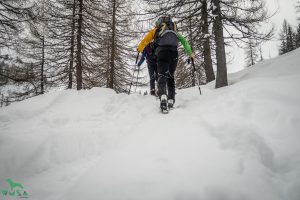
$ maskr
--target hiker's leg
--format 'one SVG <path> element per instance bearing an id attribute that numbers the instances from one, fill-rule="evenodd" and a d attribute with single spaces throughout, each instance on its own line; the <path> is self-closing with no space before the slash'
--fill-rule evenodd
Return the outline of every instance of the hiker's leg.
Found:
<path id="1" fill-rule="evenodd" d="M 169 55 L 169 51 L 160 51 L 159 53 L 158 51 L 157 61 L 158 79 L 158 95 L 159 97 L 164 94 L 166 94 L 166 86 L 167 76 L 166 72 L 168 71 L 170 59 Z"/>
<path id="2" fill-rule="evenodd" d="M 174 99 L 175 101 L 175 78 L 174 76 L 178 61 L 178 52 L 176 51 L 171 51 L 170 54 L 170 62 L 169 69 L 167 73 L 167 80 L 168 94 L 168 98 L 170 99 Z"/>
<path id="3" fill-rule="evenodd" d="M 158 81 L 158 72 L 157 67 L 158 69 L 157 64 L 157 59 L 155 59 L 154 63 L 153 61 L 153 65 L 155 76 L 155 80 Z"/>
<path id="4" fill-rule="evenodd" d="M 150 80 L 150 90 L 155 90 L 155 70 L 154 70 L 156 63 L 152 62 L 154 61 L 149 60 L 148 63 L 148 69 Z"/>

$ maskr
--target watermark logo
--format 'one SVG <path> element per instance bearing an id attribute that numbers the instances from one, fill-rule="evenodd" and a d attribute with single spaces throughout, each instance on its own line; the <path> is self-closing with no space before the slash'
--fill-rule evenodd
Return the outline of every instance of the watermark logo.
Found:
<path id="1" fill-rule="evenodd" d="M 22 198 L 28 198 L 29 196 L 28 192 L 26 191 L 21 183 L 15 182 L 11 179 L 6 179 L 7 185 L 8 183 L 9 188 L 0 189 L 0 193 L 2 196 L 6 196 Z"/>

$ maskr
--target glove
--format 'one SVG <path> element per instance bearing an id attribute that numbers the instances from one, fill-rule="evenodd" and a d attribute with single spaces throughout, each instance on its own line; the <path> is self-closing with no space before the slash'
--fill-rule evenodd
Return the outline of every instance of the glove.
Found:
<path id="1" fill-rule="evenodd" d="M 192 61 L 193 62 L 195 58 L 194 54 L 192 53 L 189 58 L 191 62 Z"/>
<path id="2" fill-rule="evenodd" d="M 194 60 L 194 54 L 192 53 L 189 57 L 187 61 L 188 64 L 190 64 L 190 62 Z"/>
<path id="3" fill-rule="evenodd" d="M 191 57 L 189 58 L 194 60 L 195 56 L 193 52 L 190 56 Z"/>

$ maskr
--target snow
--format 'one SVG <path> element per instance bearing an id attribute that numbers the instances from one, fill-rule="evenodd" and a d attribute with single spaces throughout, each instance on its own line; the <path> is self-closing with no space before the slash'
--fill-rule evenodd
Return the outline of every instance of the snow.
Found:
<path id="1" fill-rule="evenodd" d="M 0 189 L 6 186 L 5 179 L 10 178 L 23 184 L 32 199 L 55 200 L 76 199 L 135 200 L 202 200 L 299 200 L 300 196 L 300 118 L 300 49 L 274 59 L 266 60 L 252 67 L 229 76 L 230 86 L 215 90 L 212 83 L 201 88 L 204 95 L 200 96 L 197 87 L 177 91 L 175 109 L 168 114 L 161 114 L 158 107 L 158 101 L 152 96 L 117 94 L 111 90 L 103 88 L 79 91 L 72 90 L 52 92 L 20 102 L 0 109 Z"/>
<path id="2" fill-rule="evenodd" d="M 204 34 L 203 38 L 209 38 L 210 36 L 210 34 Z"/>

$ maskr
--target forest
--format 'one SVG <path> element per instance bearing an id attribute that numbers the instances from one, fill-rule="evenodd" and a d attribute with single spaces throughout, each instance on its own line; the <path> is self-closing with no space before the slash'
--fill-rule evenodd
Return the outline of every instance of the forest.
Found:
<path id="1" fill-rule="evenodd" d="M 263 59 L 260 46 L 264 42 L 270 40 L 274 35 L 274 26 L 266 30 L 261 28 L 264 24 L 274 13 L 269 13 L 263 0 L 174 0 L 167 1 L 159 0 L 5 0 L 0 2 L 0 89 L 0 98 L 1 106 L 42 94 L 54 88 L 73 89 L 81 90 L 96 87 L 110 88 L 119 93 L 129 93 L 130 87 L 133 81 L 136 86 L 144 86 L 148 84 L 144 74 L 140 74 L 141 77 L 133 78 L 136 74 L 135 58 L 137 54 L 136 47 L 143 35 L 151 28 L 158 17 L 167 15 L 172 17 L 178 26 L 178 30 L 187 38 L 195 54 L 195 69 L 187 63 L 185 55 L 181 53 L 179 59 L 176 76 L 177 88 L 187 88 L 195 85 L 198 79 L 201 85 L 216 80 L 215 88 L 219 88 L 228 85 L 227 74 L 226 46 L 235 44 L 245 49 L 247 56 L 246 65 L 251 66 Z M 300 46 L 300 23 L 296 31 L 285 20 L 280 35 L 281 45 L 278 53 L 283 54 Z M 299 11 L 299 2 L 295 9 Z M 184 51 L 180 47 L 179 52 Z"/>

